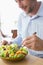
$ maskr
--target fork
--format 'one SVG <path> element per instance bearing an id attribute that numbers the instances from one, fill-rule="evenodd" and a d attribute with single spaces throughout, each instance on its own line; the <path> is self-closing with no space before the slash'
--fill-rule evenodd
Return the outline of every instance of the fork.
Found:
<path id="1" fill-rule="evenodd" d="M 21 43 L 21 45 L 19 45 L 19 49 L 21 47 L 27 47 Z M 37 33 L 35 32 L 32 34 L 35 35 Z"/>

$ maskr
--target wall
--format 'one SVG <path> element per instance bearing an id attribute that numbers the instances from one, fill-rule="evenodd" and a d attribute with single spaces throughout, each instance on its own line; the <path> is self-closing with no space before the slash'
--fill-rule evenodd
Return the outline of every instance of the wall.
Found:
<path id="1" fill-rule="evenodd" d="M 2 23 L 1 28 L 4 34 L 9 35 L 11 35 L 11 29 L 13 29 L 17 28 L 17 22 L 19 15 L 22 11 L 21 8 L 20 10 L 17 4 L 14 0 L 0 0 L 0 11 L 1 23 L 1 25 Z"/>
<path id="2" fill-rule="evenodd" d="M 19 15 L 21 11 L 21 8 L 20 10 L 17 4 L 14 0 L 1 0 L 1 4 L 0 2 L 1 6 L 0 4 L 1 8 L 0 6 L 1 10 L 1 25 L 2 23 L 1 28 L 4 34 L 10 35 L 11 28 L 12 29 L 13 29 L 17 28 L 17 24 L 16 23 L 18 22 L 16 22 L 18 19 Z"/>

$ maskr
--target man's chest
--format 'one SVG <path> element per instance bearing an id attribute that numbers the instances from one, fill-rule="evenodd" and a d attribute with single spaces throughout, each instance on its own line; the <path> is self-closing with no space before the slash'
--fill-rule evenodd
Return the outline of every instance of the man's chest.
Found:
<path id="1" fill-rule="evenodd" d="M 30 20 L 26 19 L 28 20 L 24 20 L 24 24 L 22 19 L 22 32 L 23 36 L 22 34 L 23 38 L 31 35 L 35 32 L 37 32 L 37 36 L 38 36 L 43 39 L 43 18 L 38 18 L 40 19 L 36 18 L 38 19 L 32 19 L 34 20 L 28 19 Z"/>

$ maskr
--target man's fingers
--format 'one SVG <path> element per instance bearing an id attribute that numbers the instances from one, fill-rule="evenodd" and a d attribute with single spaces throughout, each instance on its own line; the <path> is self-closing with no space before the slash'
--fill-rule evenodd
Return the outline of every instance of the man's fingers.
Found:
<path id="1" fill-rule="evenodd" d="M 24 43 L 26 41 L 31 42 L 28 40 L 31 40 L 32 36 L 26 38 L 21 42 Z"/>
<path id="2" fill-rule="evenodd" d="M 30 43 L 34 42 L 34 38 L 32 38 L 32 39 L 24 41 L 23 42 L 22 44 L 25 45 L 32 44 Z"/>
<path id="3" fill-rule="evenodd" d="M 25 46 L 28 48 L 31 49 L 31 44 L 29 44 Z"/>
<path id="4" fill-rule="evenodd" d="M 30 42 L 28 39 L 28 41 L 24 41 L 22 44 L 25 46 L 31 43 Z"/>
<path id="5" fill-rule="evenodd" d="M 28 37 L 23 40 L 26 41 L 24 40 L 29 40 L 33 37 L 31 36 Z"/>
<path id="6" fill-rule="evenodd" d="M 36 33 L 33 34 L 33 35 L 24 39 L 22 43 L 24 43 L 26 41 L 31 40 L 31 39 L 36 37 Z"/>
<path id="7" fill-rule="evenodd" d="M 29 48 L 31 48 L 32 44 L 30 43 L 33 43 L 29 40 L 30 41 L 25 41 L 23 44 L 23 46 L 25 46 Z"/>

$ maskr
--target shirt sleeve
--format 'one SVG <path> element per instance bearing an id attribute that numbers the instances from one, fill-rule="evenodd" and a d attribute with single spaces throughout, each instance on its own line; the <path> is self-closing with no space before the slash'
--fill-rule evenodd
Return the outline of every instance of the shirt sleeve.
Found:
<path id="1" fill-rule="evenodd" d="M 15 43 L 19 44 L 18 45 L 22 44 L 22 34 L 21 36 L 22 30 L 22 21 L 21 23 L 22 19 L 21 21 L 21 16 L 20 14 L 19 19 L 17 25 L 17 31 L 18 35 L 15 39 L 14 38 L 12 42 Z"/>

